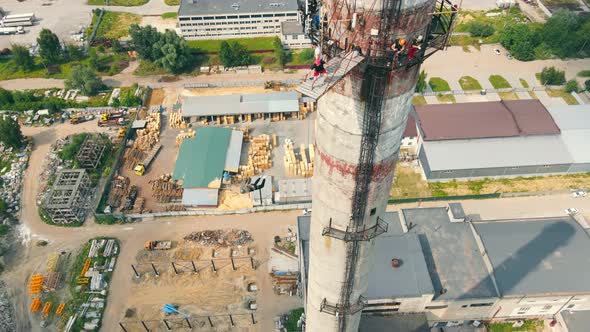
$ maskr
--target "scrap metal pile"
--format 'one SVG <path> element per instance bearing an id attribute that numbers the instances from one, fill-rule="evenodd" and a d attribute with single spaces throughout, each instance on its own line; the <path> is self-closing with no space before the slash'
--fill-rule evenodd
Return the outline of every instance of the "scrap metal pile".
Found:
<path id="1" fill-rule="evenodd" d="M 217 246 L 226 247 L 246 245 L 253 242 L 250 232 L 243 230 L 227 229 L 225 230 L 209 230 L 197 232 L 193 232 L 183 238 L 186 241 L 196 242 L 199 244 L 205 246 Z"/>

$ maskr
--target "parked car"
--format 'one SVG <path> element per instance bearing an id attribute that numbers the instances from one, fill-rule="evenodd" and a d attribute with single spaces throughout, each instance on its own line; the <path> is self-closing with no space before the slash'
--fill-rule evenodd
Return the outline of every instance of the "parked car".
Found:
<path id="1" fill-rule="evenodd" d="M 572 192 L 572 196 L 573 198 L 577 198 L 586 197 L 587 194 L 586 191 L 582 190 L 575 190 Z"/>
<path id="2" fill-rule="evenodd" d="M 566 210 L 565 208 L 565 213 L 568 215 L 572 216 L 578 214 L 578 209 L 574 208 L 567 208 Z"/>
<path id="3" fill-rule="evenodd" d="M 497 47 L 495 50 L 494 48 L 494 52 L 496 55 L 500 55 L 501 53 L 501 52 Z"/>

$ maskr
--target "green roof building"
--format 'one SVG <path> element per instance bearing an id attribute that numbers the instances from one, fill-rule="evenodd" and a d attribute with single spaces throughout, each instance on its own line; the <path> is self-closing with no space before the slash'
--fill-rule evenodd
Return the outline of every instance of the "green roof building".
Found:
<path id="1" fill-rule="evenodd" d="M 182 204 L 193 206 L 216 206 L 218 202 L 218 193 L 221 186 L 224 171 L 236 172 L 239 165 L 243 135 L 241 131 L 233 130 L 226 128 L 204 127 L 197 129 L 195 137 L 184 139 L 180 148 L 173 175 L 173 180 L 182 181 L 183 193 Z"/>

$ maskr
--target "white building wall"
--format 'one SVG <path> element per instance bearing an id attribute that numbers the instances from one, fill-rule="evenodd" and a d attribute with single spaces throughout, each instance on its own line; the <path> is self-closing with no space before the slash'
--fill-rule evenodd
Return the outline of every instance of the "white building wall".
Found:
<path id="1" fill-rule="evenodd" d="M 302 34 L 299 34 L 295 35 L 282 35 L 281 38 L 282 43 L 284 47 L 285 48 L 290 49 L 294 49 L 307 48 L 311 47 L 312 42 L 311 41 L 306 35 Z"/>
<path id="2" fill-rule="evenodd" d="M 209 39 L 225 39 L 229 38 L 275 36 L 280 34 L 281 30 L 281 22 L 291 21 L 298 22 L 298 11 L 287 11 L 285 12 L 260 13 L 216 15 L 179 16 L 178 21 L 180 32 L 183 37 L 188 40 Z"/>
<path id="3" fill-rule="evenodd" d="M 490 318 L 494 308 L 499 299 L 496 298 L 488 298 L 484 299 L 455 300 L 449 301 L 435 301 L 427 304 L 424 311 L 429 321 L 440 321 L 463 320 L 478 320 Z"/>

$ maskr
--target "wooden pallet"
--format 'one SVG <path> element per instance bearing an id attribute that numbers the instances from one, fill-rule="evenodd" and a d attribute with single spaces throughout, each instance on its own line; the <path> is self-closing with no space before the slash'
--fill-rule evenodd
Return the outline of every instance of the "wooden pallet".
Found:
<path id="1" fill-rule="evenodd" d="M 359 55 L 354 51 L 353 51 L 340 55 L 330 60 L 325 66 L 328 76 L 318 78 L 315 83 L 311 80 L 308 79 L 297 87 L 297 91 L 315 100 L 318 99 L 339 81 L 364 60 L 364 57 Z"/>

